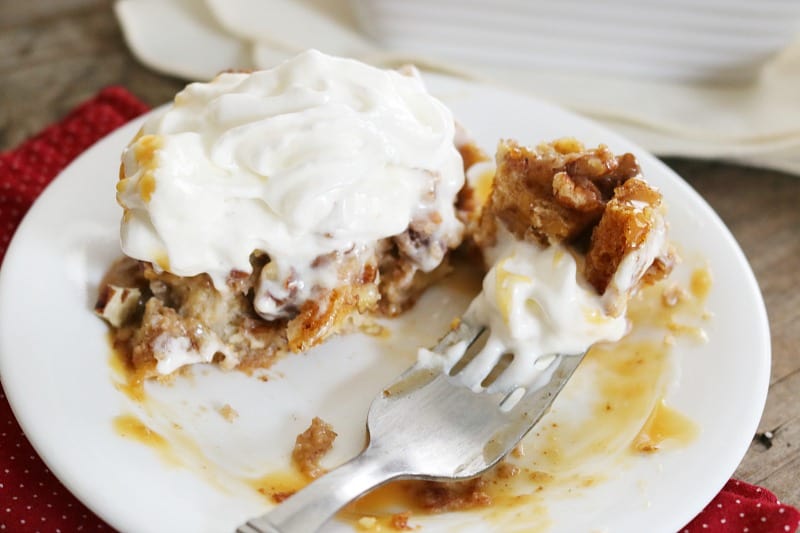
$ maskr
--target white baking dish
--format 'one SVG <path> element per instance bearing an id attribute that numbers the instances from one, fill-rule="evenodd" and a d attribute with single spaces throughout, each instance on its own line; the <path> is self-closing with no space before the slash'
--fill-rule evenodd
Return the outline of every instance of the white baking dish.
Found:
<path id="1" fill-rule="evenodd" d="M 739 81 L 753 78 L 765 61 L 792 41 L 800 29 L 800 1 L 792 0 L 495 0 L 351 0 L 362 30 L 392 51 L 450 61 L 462 66 L 485 64 L 504 68 L 572 70 L 610 75 L 682 81 Z"/>

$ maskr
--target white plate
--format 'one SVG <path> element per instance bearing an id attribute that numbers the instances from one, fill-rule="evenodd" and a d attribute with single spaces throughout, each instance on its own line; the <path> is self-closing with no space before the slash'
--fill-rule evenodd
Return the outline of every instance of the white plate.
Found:
<path id="1" fill-rule="evenodd" d="M 331 422 L 341 436 L 326 463 L 333 465 L 356 452 L 363 443 L 365 414 L 371 397 L 413 359 L 413 343 L 432 341 L 466 302 L 464 295 L 443 288 L 432 291 L 402 323 L 405 333 L 386 342 L 358 335 L 337 338 L 309 354 L 284 359 L 269 372 L 275 378 L 265 382 L 239 374 L 203 369 L 169 387 L 149 386 L 150 402 L 140 406 L 114 388 L 104 324 L 90 313 L 98 281 L 110 261 L 118 255 L 117 231 L 120 212 L 113 200 L 120 151 L 139 127 L 141 118 L 108 136 L 75 161 L 41 196 L 21 225 L 9 249 L 0 276 L 0 365 L 5 391 L 26 434 L 50 468 L 74 494 L 112 525 L 124 531 L 223 532 L 269 507 L 266 502 L 240 480 L 286 466 L 295 435 L 304 429 L 316 414 Z M 552 531 L 675 531 L 700 511 L 731 475 L 746 450 L 763 408 L 768 384 L 770 352 L 766 314 L 753 274 L 732 236 L 709 207 L 688 185 L 652 156 L 591 122 L 522 95 L 431 75 L 428 85 L 451 106 L 456 116 L 490 152 L 500 136 L 533 142 L 567 135 L 637 153 L 645 173 L 666 197 L 673 238 L 689 253 L 700 251 L 707 259 L 716 281 L 707 306 L 716 315 L 707 327 L 710 341 L 704 345 L 679 347 L 675 352 L 681 371 L 678 385 L 670 388 L 668 401 L 700 425 L 701 433 L 691 445 L 630 460 L 615 477 L 544 504 Z M 177 440 L 178 459 L 120 436 L 112 428 L 113 418 L 131 412 L 154 429 Z M 475 531 L 486 531 L 487 522 L 449 513 L 424 521 L 427 530 L 463 530 L 467 521 Z M 214 410 L 227 403 L 240 413 L 239 419 L 229 424 Z M 514 528 L 528 529 L 536 525 L 522 518 L 513 523 Z M 487 524 L 506 531 L 510 527 L 495 519 Z"/>

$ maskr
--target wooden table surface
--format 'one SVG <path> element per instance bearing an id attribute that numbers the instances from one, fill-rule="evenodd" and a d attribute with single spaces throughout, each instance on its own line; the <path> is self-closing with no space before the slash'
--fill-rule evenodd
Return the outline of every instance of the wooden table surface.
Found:
<path id="1" fill-rule="evenodd" d="M 781 500 L 800 507 L 800 299 L 800 177 L 719 162 L 669 158 L 665 162 L 691 184 L 719 214 L 734 234 L 752 265 L 764 297 L 770 320 L 773 355 L 770 394 L 758 431 L 773 433 L 771 441 L 763 437 L 755 439 L 735 475 L 743 480 L 765 486 L 776 493 Z M 184 85 L 182 81 L 155 73 L 137 63 L 126 48 L 108 2 L 100 0 L 34 0 L 14 2 L 1 0 L 0 8 L 0 150 L 12 148 L 106 86 L 120 84 L 149 104 L 156 105 L 167 101 Z"/>

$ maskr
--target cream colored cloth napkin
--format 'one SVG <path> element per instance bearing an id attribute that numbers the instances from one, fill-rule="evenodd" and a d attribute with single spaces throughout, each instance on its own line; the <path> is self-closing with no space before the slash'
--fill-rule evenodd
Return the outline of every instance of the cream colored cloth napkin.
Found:
<path id="1" fill-rule="evenodd" d="M 658 155 L 725 159 L 800 175 L 800 39 L 764 65 L 758 78 L 747 85 L 718 86 L 579 75 L 555 71 L 535 71 L 493 67 L 485 64 L 461 65 L 427 56 L 405 56 L 397 51 L 384 50 L 356 30 L 349 2 L 339 0 L 118 0 L 115 9 L 128 45 L 139 60 L 155 70 L 191 80 L 211 79 L 219 71 L 232 68 L 267 68 L 307 48 L 316 48 L 331 54 L 354 57 L 377 65 L 393 66 L 412 61 L 422 68 L 499 84 L 524 91 L 590 117 L 619 132 Z"/>

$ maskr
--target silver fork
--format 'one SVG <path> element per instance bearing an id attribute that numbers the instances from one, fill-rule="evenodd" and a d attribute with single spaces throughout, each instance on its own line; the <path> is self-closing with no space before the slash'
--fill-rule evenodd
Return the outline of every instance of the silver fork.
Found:
<path id="1" fill-rule="evenodd" d="M 396 479 L 419 479 L 449 481 L 475 477 L 495 465 L 512 450 L 543 416 L 583 358 L 583 353 L 575 355 L 556 355 L 533 382 L 504 393 L 491 393 L 480 387 L 469 386 L 443 370 L 415 364 L 372 401 L 367 420 L 369 443 L 360 455 L 316 480 L 269 512 L 239 527 L 236 533 L 307 533 L 316 531 L 343 506 L 372 489 Z M 462 357 L 485 330 L 463 321 L 439 341 L 432 351 L 442 354 L 458 350 Z"/>

